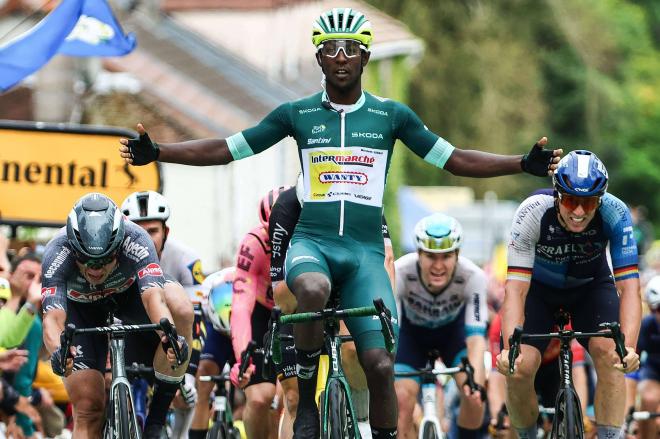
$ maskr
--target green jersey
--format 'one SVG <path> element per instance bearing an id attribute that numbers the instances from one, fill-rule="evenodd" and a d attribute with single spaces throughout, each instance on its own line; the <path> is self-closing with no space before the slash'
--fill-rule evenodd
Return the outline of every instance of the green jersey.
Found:
<path id="1" fill-rule="evenodd" d="M 304 178 L 304 204 L 296 231 L 318 236 L 347 235 L 361 242 L 382 242 L 381 224 L 383 194 L 395 142 L 398 138 L 425 161 L 442 168 L 454 150 L 452 145 L 427 129 L 418 116 L 408 107 L 400 103 L 363 92 L 357 103 L 349 106 L 330 105 L 326 94 L 322 92 L 306 98 L 279 106 L 254 127 L 247 129 L 228 138 L 227 142 L 234 160 L 241 159 L 263 151 L 289 135 L 296 140 Z"/>

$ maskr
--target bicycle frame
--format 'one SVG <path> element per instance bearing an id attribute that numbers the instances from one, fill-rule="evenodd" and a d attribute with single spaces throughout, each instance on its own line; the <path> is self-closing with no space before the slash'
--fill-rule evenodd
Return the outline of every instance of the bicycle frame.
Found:
<path id="1" fill-rule="evenodd" d="M 229 439 L 232 439 L 237 433 L 235 430 L 232 411 L 230 405 L 230 399 L 224 384 L 230 380 L 228 373 L 223 375 L 205 376 L 200 376 L 199 379 L 202 382 L 216 382 L 216 391 L 213 402 L 214 412 L 213 424 L 219 428 L 222 426 L 226 427 L 226 433 Z M 209 430 L 213 432 L 213 427 Z"/>
<path id="2" fill-rule="evenodd" d="M 350 394 L 350 388 L 343 371 L 341 359 L 341 342 L 352 338 L 339 335 L 339 320 L 350 317 L 357 317 L 378 316 L 381 322 L 381 328 L 387 350 L 393 353 L 395 340 L 391 320 L 391 315 L 380 299 L 375 299 L 374 306 L 339 310 L 335 308 L 330 308 L 317 312 L 304 313 L 281 316 L 281 312 L 278 307 L 273 308 L 270 346 L 266 347 L 268 353 L 272 356 L 275 363 L 280 364 L 282 359 L 279 331 L 279 325 L 324 320 L 324 343 L 329 359 L 329 366 L 324 391 L 320 402 L 321 408 L 321 431 L 322 437 L 327 437 L 329 426 L 329 389 L 336 384 L 340 386 L 346 395 L 347 421 L 348 431 L 353 433 L 352 438 L 361 438 Z"/>
<path id="3" fill-rule="evenodd" d="M 72 324 L 68 324 L 61 335 L 61 350 L 67 354 L 62 356 L 62 366 L 65 370 L 70 347 L 76 334 L 95 333 L 108 333 L 109 339 L 112 377 L 107 408 L 107 414 L 103 437 L 108 438 L 128 439 L 122 431 L 121 418 L 127 414 L 123 412 L 122 405 L 130 413 L 128 429 L 133 431 L 133 436 L 137 439 L 141 439 L 141 431 L 137 419 L 132 388 L 126 372 L 124 350 L 126 333 L 143 332 L 162 330 L 167 337 L 173 349 L 179 365 L 183 363 L 183 358 L 176 341 L 178 337 L 174 327 L 165 317 L 157 324 L 129 325 L 114 324 L 114 314 L 112 307 L 108 314 L 108 327 L 77 328 Z M 121 394 L 125 394 L 126 401 L 122 401 Z"/>
<path id="4" fill-rule="evenodd" d="M 427 362 L 426 368 L 412 372 L 404 372 L 396 373 L 395 376 L 400 377 L 409 377 L 420 376 L 422 380 L 421 386 L 422 398 L 423 417 L 420 423 L 418 437 L 420 439 L 424 439 L 425 428 L 428 424 L 432 424 L 437 435 L 437 439 L 441 439 L 446 437 L 441 427 L 439 419 L 437 415 L 436 380 L 437 375 L 453 375 L 457 373 L 463 372 L 468 375 L 465 385 L 469 385 L 472 391 L 477 390 L 473 376 L 473 369 L 466 357 L 462 358 L 462 366 L 440 369 L 433 368 L 434 358 Z"/>
<path id="5" fill-rule="evenodd" d="M 611 338 L 615 343 L 615 349 L 622 362 L 625 355 L 624 337 L 620 329 L 619 323 L 603 323 L 599 326 L 607 331 L 599 332 L 583 333 L 563 328 L 568 324 L 570 315 L 562 311 L 557 316 L 557 322 L 560 330 L 547 334 L 523 334 L 521 326 L 516 327 L 509 339 L 510 349 L 509 353 L 510 373 L 514 373 L 515 360 L 519 353 L 521 342 L 525 340 L 545 340 L 556 338 L 560 340 L 560 354 L 558 359 L 559 363 L 561 382 L 555 404 L 555 414 L 553 421 L 551 437 L 555 438 L 560 437 L 562 428 L 560 423 L 566 422 L 566 431 L 577 432 L 574 434 L 570 433 L 570 439 L 580 439 L 584 437 L 583 416 L 579 397 L 573 386 L 572 373 L 572 353 L 569 345 L 573 339 L 598 337 Z"/>

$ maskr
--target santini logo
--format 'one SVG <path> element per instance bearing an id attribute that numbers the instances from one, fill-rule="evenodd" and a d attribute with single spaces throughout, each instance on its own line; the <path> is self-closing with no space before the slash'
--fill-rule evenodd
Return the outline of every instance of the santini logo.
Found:
<path id="1" fill-rule="evenodd" d="M 331 139 L 327 138 L 317 138 L 313 139 L 308 139 L 307 145 L 317 144 L 326 144 L 330 143 Z"/>
<path id="2" fill-rule="evenodd" d="M 354 132 L 351 134 L 352 138 L 360 138 L 379 139 L 383 139 L 383 135 L 379 133 L 371 133 L 367 132 L 367 133 L 358 132 Z"/>

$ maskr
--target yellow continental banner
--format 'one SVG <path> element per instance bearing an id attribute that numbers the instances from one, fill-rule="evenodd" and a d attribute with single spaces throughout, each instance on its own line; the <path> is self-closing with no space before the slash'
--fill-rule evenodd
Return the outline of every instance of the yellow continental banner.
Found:
<path id="1" fill-rule="evenodd" d="M 161 186 L 159 167 L 156 163 L 140 167 L 126 166 L 118 153 L 119 137 L 132 137 L 136 134 L 128 130 L 115 128 L 78 125 L 46 124 L 27 122 L 0 121 L 0 223 L 57 225 L 65 223 L 67 216 L 75 201 L 88 192 L 102 192 L 119 204 L 129 194 L 138 190 L 159 190 Z"/>

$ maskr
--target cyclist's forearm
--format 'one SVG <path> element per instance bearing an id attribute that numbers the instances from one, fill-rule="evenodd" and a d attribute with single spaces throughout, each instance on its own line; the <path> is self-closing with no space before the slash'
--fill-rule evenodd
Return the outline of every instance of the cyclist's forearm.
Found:
<path id="1" fill-rule="evenodd" d="M 473 177 L 491 177 L 515 174 L 522 172 L 521 163 L 522 155 L 509 156 L 494 154 L 476 150 L 465 150 L 456 148 L 452 153 L 444 167 L 448 171 L 454 175 L 458 176 Z"/>
<path id="2" fill-rule="evenodd" d="M 473 367 L 474 369 L 474 377 L 476 384 L 485 385 L 485 380 L 484 355 L 486 348 L 486 342 L 484 337 L 480 335 L 472 335 L 467 338 L 466 342 L 468 355 L 468 359 Z"/>
<path id="3" fill-rule="evenodd" d="M 640 286 L 638 277 L 620 281 L 615 284 L 620 293 L 620 319 L 621 329 L 625 337 L 625 346 L 636 347 L 639 334 L 642 313 L 641 308 L 641 300 L 639 292 Z"/>
<path id="4" fill-rule="evenodd" d="M 502 308 L 502 333 L 504 348 L 509 349 L 508 337 L 513 333 L 516 326 L 524 324 L 524 312 L 525 300 L 529 287 L 529 283 L 516 280 L 507 280 L 505 286 L 505 296 Z"/>
<path id="5" fill-rule="evenodd" d="M 199 166 L 222 165 L 229 163 L 234 160 L 225 139 L 200 139 L 183 142 L 166 144 L 158 144 L 160 151 L 158 160 L 162 162 L 175 163 Z"/>
<path id="6" fill-rule="evenodd" d="M 53 352 L 60 346 L 60 336 L 65 327 L 66 317 L 66 312 L 59 309 L 55 309 L 45 313 L 43 321 L 43 342 L 50 354 Z"/>

